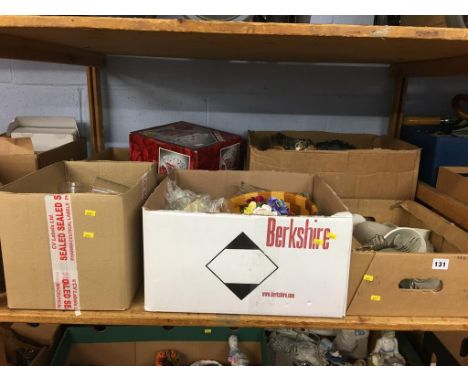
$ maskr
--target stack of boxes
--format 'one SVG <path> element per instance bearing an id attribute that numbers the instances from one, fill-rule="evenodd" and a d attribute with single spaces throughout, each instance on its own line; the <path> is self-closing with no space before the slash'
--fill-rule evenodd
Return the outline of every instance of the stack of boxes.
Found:
<path id="1" fill-rule="evenodd" d="M 239 169 L 242 161 L 242 142 L 241 137 L 180 122 L 130 134 L 130 152 L 114 150 L 85 162 L 61 162 L 47 167 L 4 186 L 0 192 L 0 227 L 9 307 L 25 309 L 119 310 L 128 308 L 140 284 L 144 279 L 145 309 L 149 311 L 336 317 L 350 315 L 385 316 L 468 316 L 468 311 L 460 302 L 466 298 L 465 275 L 468 270 L 468 234 L 414 201 L 421 150 L 410 144 L 394 139 L 362 134 L 336 134 L 320 132 L 284 132 L 288 135 L 311 140 L 341 140 L 356 146 L 353 150 L 312 150 L 298 151 L 264 147 L 273 132 L 250 132 L 244 171 L 206 171 L 217 169 Z M 180 187 L 217 198 L 233 196 L 240 183 L 264 189 L 308 194 L 318 206 L 320 216 L 248 216 L 237 214 L 208 214 L 166 210 L 167 168 L 176 167 L 172 175 Z M 352 239 L 352 212 L 402 226 L 429 229 L 435 253 L 391 253 L 354 250 L 363 244 Z M 126 186 L 129 190 L 118 195 L 60 194 L 57 185 L 65 181 L 92 183 L 97 176 Z M 442 280 L 443 289 L 436 291 L 401 290 L 398 284 L 407 277 Z M 127 162 L 128 156 L 137 161 Z"/>

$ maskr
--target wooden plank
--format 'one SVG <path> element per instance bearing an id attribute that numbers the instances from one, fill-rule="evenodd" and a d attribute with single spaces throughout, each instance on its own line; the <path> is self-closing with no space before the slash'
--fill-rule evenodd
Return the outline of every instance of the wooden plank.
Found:
<path id="1" fill-rule="evenodd" d="M 86 50 L 50 42 L 44 42 L 29 38 L 0 34 L 0 57 L 3 58 L 28 60 L 52 62 L 79 65 L 91 65 L 99 67 L 104 65 L 104 55 Z"/>
<path id="2" fill-rule="evenodd" d="M 11 310 L 7 308 L 5 294 L 0 299 L 0 322 L 56 323 L 71 324 L 110 325 L 152 325 L 175 326 L 221 326 L 226 327 L 299 328 L 321 328 L 383 330 L 424 330 L 441 331 L 468 330 L 468 318 L 422 317 L 374 317 L 352 316 L 340 319 L 304 317 L 264 316 L 240 315 L 194 314 L 180 313 L 157 313 L 145 312 L 143 306 L 143 294 L 139 292 L 131 308 L 125 311 L 83 311 L 79 316 L 72 312 L 68 312 L 45 310 Z"/>
<path id="3" fill-rule="evenodd" d="M 335 25 L 203 21 L 96 17 L 51 16 L 1 16 L 0 21 L 0 32 L 56 43 L 108 54 L 185 58 L 320 62 L 393 63 L 424 60 L 429 60 L 468 55 L 468 30 L 453 28 L 399 27 L 383 26 Z"/>
<path id="4" fill-rule="evenodd" d="M 392 104 L 392 109 L 389 121 L 388 132 L 388 136 L 395 138 L 399 138 L 401 126 L 403 121 L 404 105 L 406 96 L 408 81 L 406 77 L 398 76 L 395 77 L 394 92 Z"/>
<path id="5" fill-rule="evenodd" d="M 405 62 L 392 65 L 391 70 L 401 76 L 412 77 L 448 76 L 464 75 L 468 75 L 468 56 L 461 56 L 457 57 L 453 57 L 440 59 Z"/>
<path id="6" fill-rule="evenodd" d="M 94 153 L 98 153 L 104 150 L 103 125 L 102 112 L 101 84 L 99 68 L 94 67 L 87 67 L 86 71 L 87 75 L 88 100 L 89 108 L 89 128 L 92 148 Z"/>
<path id="7" fill-rule="evenodd" d="M 468 206 L 465 204 L 430 186 L 422 182 L 418 182 L 416 197 L 418 199 L 432 208 L 446 218 L 455 223 L 465 230 L 468 230 Z"/>

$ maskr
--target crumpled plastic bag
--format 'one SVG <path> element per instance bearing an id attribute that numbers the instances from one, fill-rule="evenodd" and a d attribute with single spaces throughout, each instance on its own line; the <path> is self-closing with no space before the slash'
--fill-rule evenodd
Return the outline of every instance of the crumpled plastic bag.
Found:
<path id="1" fill-rule="evenodd" d="M 184 190 L 177 185 L 175 181 L 168 179 L 168 184 L 166 194 L 166 209 L 171 210 L 177 210 L 189 212 L 198 212 L 213 213 L 228 212 L 228 204 L 225 198 L 212 199 L 209 195 L 205 194 L 199 195 L 190 190 Z"/>

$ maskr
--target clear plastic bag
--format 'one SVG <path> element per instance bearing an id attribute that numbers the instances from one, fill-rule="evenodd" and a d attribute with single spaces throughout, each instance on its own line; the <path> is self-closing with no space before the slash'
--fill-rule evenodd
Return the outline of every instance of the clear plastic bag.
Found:
<path id="1" fill-rule="evenodd" d="M 173 180 L 169 179 L 166 194 L 166 209 L 171 210 L 177 210 L 189 212 L 202 212 L 211 213 L 228 212 L 228 204 L 225 198 L 212 199 L 209 195 L 205 194 L 201 195 L 197 194 L 190 190 L 183 190 Z"/>

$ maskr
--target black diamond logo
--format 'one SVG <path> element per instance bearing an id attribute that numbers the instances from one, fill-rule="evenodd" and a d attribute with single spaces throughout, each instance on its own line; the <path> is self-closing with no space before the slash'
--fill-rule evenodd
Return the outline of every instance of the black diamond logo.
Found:
<path id="1" fill-rule="evenodd" d="M 205 266 L 230 290 L 241 300 L 242 300 L 254 290 L 277 270 L 278 266 L 244 233 L 242 232 Z"/>

